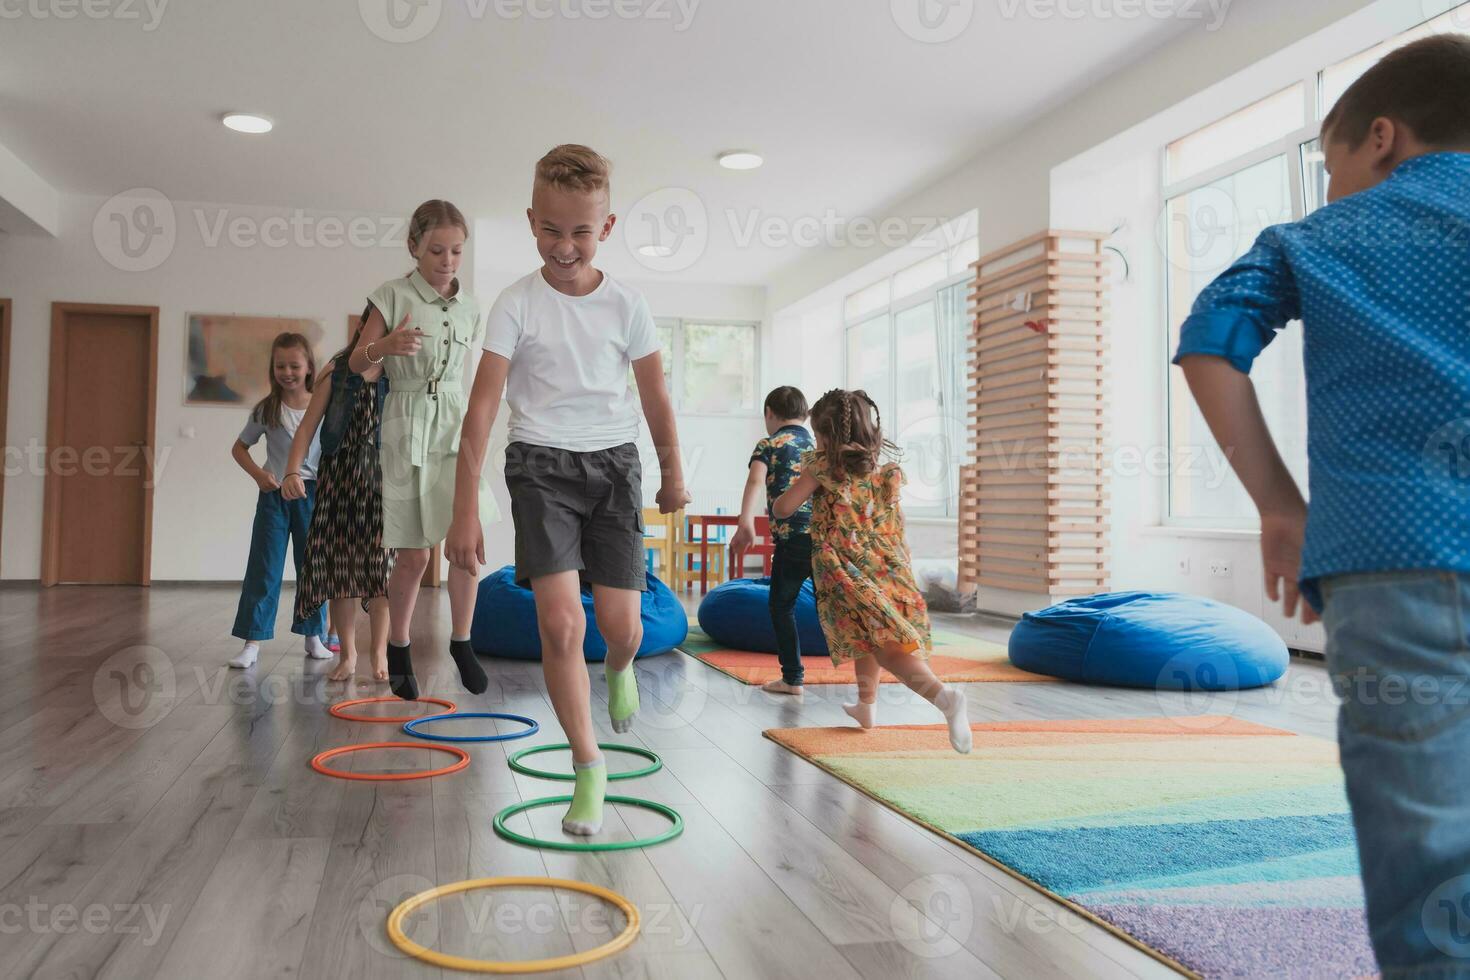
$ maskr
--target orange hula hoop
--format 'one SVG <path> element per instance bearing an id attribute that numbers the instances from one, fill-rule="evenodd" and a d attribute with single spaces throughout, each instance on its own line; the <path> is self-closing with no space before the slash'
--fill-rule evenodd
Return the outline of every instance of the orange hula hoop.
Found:
<path id="1" fill-rule="evenodd" d="M 324 751 L 311 758 L 310 767 L 318 773 L 336 778 L 363 781 L 398 781 L 420 779 L 453 773 L 469 766 L 470 756 L 465 750 L 453 746 L 422 742 L 379 742 L 345 746 Z M 456 756 L 458 761 L 444 768 L 419 772 L 393 773 L 354 773 L 337 770 L 324 765 L 328 760 L 344 754 L 371 749 L 418 749 L 443 752 Z"/>

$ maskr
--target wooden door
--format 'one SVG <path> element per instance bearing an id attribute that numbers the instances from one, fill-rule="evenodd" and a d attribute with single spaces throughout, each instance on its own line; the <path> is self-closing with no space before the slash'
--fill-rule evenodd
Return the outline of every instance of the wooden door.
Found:
<path id="1" fill-rule="evenodd" d="M 432 551 L 430 561 L 421 580 L 421 587 L 432 588 L 439 588 L 442 583 L 441 567 L 442 563 L 442 545 L 435 545 Z M 354 338 L 361 320 L 360 314 L 348 314 L 347 319 L 347 326 L 346 337 L 349 344 Z"/>
<path id="2" fill-rule="evenodd" d="M 52 308 L 47 464 L 43 526 L 42 584 L 68 583 L 148 585 L 150 576 L 158 308 L 55 303 Z"/>

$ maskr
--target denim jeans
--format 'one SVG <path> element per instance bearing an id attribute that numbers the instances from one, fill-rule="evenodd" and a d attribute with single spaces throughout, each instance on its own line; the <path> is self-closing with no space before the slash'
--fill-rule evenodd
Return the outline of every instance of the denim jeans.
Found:
<path id="1" fill-rule="evenodd" d="M 1470 609 L 1470 577 L 1437 570 L 1339 575 L 1322 580 L 1328 663 L 1340 698 L 1339 743 L 1361 863 L 1371 941 L 1384 977 L 1470 977 L 1470 745 L 1470 639 L 1465 618 Z"/>
<path id="2" fill-rule="evenodd" d="M 784 540 L 778 539 L 774 547 L 769 594 L 769 610 L 776 637 L 779 660 L 784 681 L 791 685 L 801 685 L 805 679 L 795 612 L 795 606 L 805 580 L 812 576 L 812 540 L 807 534 L 794 535 Z"/>
<path id="3" fill-rule="evenodd" d="M 273 637 L 288 538 L 291 544 L 298 581 L 306 563 L 306 545 L 317 481 L 305 480 L 306 497 L 295 500 L 285 500 L 279 490 L 259 494 L 247 567 L 232 635 L 248 641 L 268 640 Z M 292 623 L 291 632 L 305 636 L 322 635 L 325 631 L 325 607 L 320 605 L 308 620 Z"/>

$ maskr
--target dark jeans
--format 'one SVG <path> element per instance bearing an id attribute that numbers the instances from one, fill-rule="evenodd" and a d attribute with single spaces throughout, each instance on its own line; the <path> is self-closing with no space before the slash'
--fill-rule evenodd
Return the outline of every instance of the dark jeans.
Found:
<path id="1" fill-rule="evenodd" d="M 769 608 L 777 642 L 778 654 L 784 682 L 791 685 L 802 685 L 804 676 L 795 611 L 795 606 L 805 580 L 812 576 L 812 542 L 809 535 L 801 534 L 776 542 L 772 559 L 772 570 L 769 594 Z"/>

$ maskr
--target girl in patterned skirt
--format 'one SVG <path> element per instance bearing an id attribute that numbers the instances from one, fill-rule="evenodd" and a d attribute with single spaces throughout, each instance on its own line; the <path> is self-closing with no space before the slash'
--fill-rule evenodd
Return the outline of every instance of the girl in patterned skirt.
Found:
<path id="1" fill-rule="evenodd" d="M 388 681 L 387 655 L 388 627 L 387 581 L 394 563 L 394 551 L 382 547 L 381 472 L 378 451 L 380 414 L 375 381 L 382 368 L 374 368 L 357 388 L 349 422 L 334 453 L 321 459 L 315 508 L 308 536 L 307 560 L 296 586 L 296 608 L 314 608 L 327 600 L 341 640 L 338 664 L 328 679 L 349 681 L 355 672 L 357 653 L 355 638 L 358 602 L 370 614 L 372 675 L 376 682 Z M 346 358 L 351 346 L 332 359 L 320 378 L 310 405 L 297 430 L 282 491 L 287 500 L 304 490 L 294 472 L 322 418 L 332 390 L 330 375 L 334 370 L 347 370 Z"/>
<path id="2" fill-rule="evenodd" d="M 813 407 L 810 422 L 818 449 L 803 455 L 800 478 L 771 506 L 774 517 L 790 517 L 809 497 L 813 502 L 810 530 L 813 544 L 813 574 L 819 616 L 835 666 L 854 661 L 860 700 L 843 708 L 864 730 L 874 725 L 880 672 L 884 668 L 943 712 L 953 747 L 962 754 L 971 751 L 972 740 L 964 692 L 939 681 L 926 662 L 932 649 L 926 604 L 913 576 L 900 505 L 903 472 L 896 463 L 879 464 L 880 454 L 897 448 L 882 436 L 880 412 L 866 392 L 835 389 L 826 393 Z"/>

